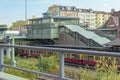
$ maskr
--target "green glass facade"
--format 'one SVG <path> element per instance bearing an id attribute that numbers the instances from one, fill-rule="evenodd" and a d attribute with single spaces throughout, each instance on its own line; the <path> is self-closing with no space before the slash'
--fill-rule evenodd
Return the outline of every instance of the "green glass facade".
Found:
<path id="1" fill-rule="evenodd" d="M 59 30 L 58 26 L 67 25 L 72 25 L 70 24 L 75 25 L 79 25 L 79 19 L 77 18 L 63 17 L 51 17 L 45 18 L 47 17 L 43 18 L 45 17 L 41 18 L 37 18 L 28 20 L 30 21 L 30 24 L 28 25 L 27 32 L 27 36 L 28 38 L 37 39 L 49 39 L 58 38 L 59 36 Z"/>

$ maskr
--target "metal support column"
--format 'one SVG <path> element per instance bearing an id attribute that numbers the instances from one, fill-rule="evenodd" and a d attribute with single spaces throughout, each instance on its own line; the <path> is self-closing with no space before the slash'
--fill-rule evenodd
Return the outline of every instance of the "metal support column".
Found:
<path id="1" fill-rule="evenodd" d="M 12 65 L 15 66 L 16 66 L 15 55 L 14 46 L 12 49 L 11 59 L 12 61 Z M 12 45 L 14 45 L 15 40 L 14 39 L 14 35 L 12 35 Z"/>
<path id="2" fill-rule="evenodd" d="M 11 50 L 9 46 L 6 50 L 8 60 L 9 58 L 10 60 L 10 52 Z M 8 44 L 10 44 L 9 42 Z"/>
<path id="3" fill-rule="evenodd" d="M 3 70 L 4 58 L 4 50 L 2 46 L 0 46 L 0 72 L 4 71 Z"/>
<path id="4" fill-rule="evenodd" d="M 62 80 L 64 77 L 64 53 L 62 52 L 60 52 L 59 57 L 59 80 Z"/>

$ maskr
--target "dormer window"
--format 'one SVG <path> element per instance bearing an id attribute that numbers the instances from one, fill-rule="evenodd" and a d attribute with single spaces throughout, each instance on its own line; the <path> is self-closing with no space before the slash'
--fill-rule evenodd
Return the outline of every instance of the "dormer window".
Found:
<path id="1" fill-rule="evenodd" d="M 62 10 L 65 10 L 64 6 L 63 8 L 62 6 Z"/>

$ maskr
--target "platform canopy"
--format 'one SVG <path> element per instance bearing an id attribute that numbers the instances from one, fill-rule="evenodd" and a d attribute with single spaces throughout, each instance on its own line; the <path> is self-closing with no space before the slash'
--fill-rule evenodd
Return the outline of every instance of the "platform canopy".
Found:
<path id="1" fill-rule="evenodd" d="M 105 44 L 103 45 L 110 46 L 119 46 L 120 48 L 120 39 L 116 39 L 112 41 Z"/>

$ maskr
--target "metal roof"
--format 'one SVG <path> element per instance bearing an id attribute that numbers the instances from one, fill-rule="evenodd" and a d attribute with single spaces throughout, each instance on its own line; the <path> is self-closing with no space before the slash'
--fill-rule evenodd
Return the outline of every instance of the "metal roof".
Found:
<path id="1" fill-rule="evenodd" d="M 112 46 L 120 46 L 120 39 L 116 39 L 112 41 L 105 44 L 105 45 Z"/>
<path id="2" fill-rule="evenodd" d="M 87 31 L 87 30 L 77 25 L 63 25 L 74 32 L 77 32 L 88 39 L 91 39 L 102 45 L 106 43 L 110 42 L 110 40 L 104 37 L 102 37 L 98 35 L 91 31 Z"/>

